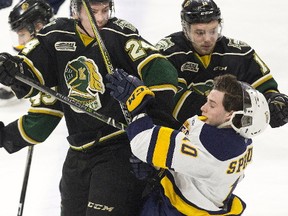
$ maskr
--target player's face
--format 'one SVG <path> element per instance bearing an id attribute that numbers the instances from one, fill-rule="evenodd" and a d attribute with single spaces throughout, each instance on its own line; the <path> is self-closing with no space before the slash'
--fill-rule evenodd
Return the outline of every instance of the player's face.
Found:
<path id="1" fill-rule="evenodd" d="M 107 23 L 110 15 L 110 11 L 109 2 L 105 2 L 107 3 L 91 3 L 91 6 L 92 12 L 95 18 L 97 25 L 99 29 L 103 28 Z M 83 26 L 90 36 L 94 36 L 93 32 L 88 16 L 84 7 L 83 5 L 80 10 L 79 17 Z"/>
<path id="2" fill-rule="evenodd" d="M 18 39 L 19 46 L 20 45 L 24 45 L 32 39 L 33 39 L 33 37 L 30 32 L 29 32 L 27 28 L 22 28 L 22 29 L 17 31 Z"/>
<path id="3" fill-rule="evenodd" d="M 23 49 L 26 43 L 27 43 L 34 38 L 34 35 L 25 27 L 19 30 L 11 32 L 11 36 L 12 44 L 15 50 L 19 51 Z"/>
<path id="4" fill-rule="evenodd" d="M 193 46 L 197 53 L 201 55 L 206 55 L 211 54 L 215 46 L 217 40 L 219 36 L 221 28 L 218 21 L 217 20 L 213 20 L 212 22 L 206 23 L 191 24 L 188 33 Z"/>
<path id="5" fill-rule="evenodd" d="M 224 93 L 220 91 L 216 90 L 212 90 L 207 97 L 207 102 L 201 107 L 202 115 L 206 117 L 205 123 L 215 126 L 218 126 L 225 122 L 229 120 L 232 114 L 232 112 L 227 112 L 224 108 L 223 103 Z"/>

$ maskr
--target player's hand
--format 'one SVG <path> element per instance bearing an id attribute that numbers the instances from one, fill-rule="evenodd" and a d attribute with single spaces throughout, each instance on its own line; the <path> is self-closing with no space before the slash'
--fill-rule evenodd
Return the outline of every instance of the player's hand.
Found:
<path id="1" fill-rule="evenodd" d="M 107 74 L 106 77 L 107 78 L 109 82 L 106 86 L 111 90 L 110 95 L 119 101 L 126 104 L 128 109 L 134 117 L 134 115 L 136 115 L 144 110 L 149 100 L 150 101 L 153 97 L 154 99 L 154 93 L 147 87 L 144 84 L 141 80 L 134 76 L 130 75 L 127 74 L 124 70 L 120 69 L 116 69 L 113 74 Z"/>
<path id="2" fill-rule="evenodd" d="M 284 94 L 280 93 L 266 93 L 265 96 L 267 100 L 269 106 L 270 112 L 270 124 L 272 128 L 279 127 L 287 123 L 288 121 L 288 96 Z"/>
<path id="3" fill-rule="evenodd" d="M 152 174 L 156 172 L 156 169 L 151 165 L 142 161 L 135 156 L 133 154 L 129 159 L 129 161 L 131 165 L 133 174 L 135 175 L 137 179 L 143 180 L 147 180 L 150 177 L 152 177 Z"/>
<path id="4" fill-rule="evenodd" d="M 0 9 L 3 9 L 11 6 L 12 4 L 12 0 L 1 0 L 0 3 Z"/>
<path id="5" fill-rule="evenodd" d="M 14 84 L 15 80 L 15 74 L 20 71 L 20 64 L 22 61 L 22 59 L 18 57 L 10 55 L 9 53 L 0 53 L 0 82 L 5 85 L 8 86 L 10 86 Z"/>

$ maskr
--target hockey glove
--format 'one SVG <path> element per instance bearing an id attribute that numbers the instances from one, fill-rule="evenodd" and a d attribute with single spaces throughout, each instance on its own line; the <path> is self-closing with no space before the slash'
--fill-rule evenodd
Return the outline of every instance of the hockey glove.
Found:
<path id="1" fill-rule="evenodd" d="M 142 180 L 146 180 L 152 176 L 157 170 L 151 165 L 142 161 L 135 156 L 133 154 L 129 159 L 129 161 L 131 165 L 133 174 L 134 174 L 137 179 Z"/>
<path id="2" fill-rule="evenodd" d="M 12 0 L 0 0 L 0 9 L 3 9 L 11 6 L 12 4 Z"/>
<path id="3" fill-rule="evenodd" d="M 270 124 L 272 128 L 279 127 L 287 123 L 288 121 L 288 96 L 284 94 L 271 92 L 272 93 L 266 93 L 265 96 L 267 100 L 269 106 L 270 114 Z"/>
<path id="4" fill-rule="evenodd" d="M 15 82 L 15 74 L 20 71 L 20 63 L 23 61 L 19 57 L 13 56 L 8 53 L 0 53 L 0 82 L 5 85 L 8 86 L 10 86 L 14 84 Z"/>
<path id="5" fill-rule="evenodd" d="M 120 69 L 116 69 L 113 74 L 107 74 L 106 77 L 110 83 L 105 86 L 111 90 L 110 95 L 120 102 L 125 103 L 127 107 L 129 112 L 134 116 L 144 111 L 147 104 L 150 100 L 154 98 L 154 94 L 148 87 L 144 86 L 144 84 L 141 80 L 134 76 L 127 74 L 124 70 Z"/>

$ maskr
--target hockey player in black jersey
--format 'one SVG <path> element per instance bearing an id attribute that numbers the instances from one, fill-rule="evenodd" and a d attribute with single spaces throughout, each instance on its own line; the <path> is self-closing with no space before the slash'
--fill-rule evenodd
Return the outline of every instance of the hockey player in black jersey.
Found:
<path id="1" fill-rule="evenodd" d="M 77 0 L 72 2 L 74 19 L 60 18 L 50 23 L 37 34 L 37 42 L 32 46 L 26 46 L 17 57 L 6 53 L 0 54 L 0 81 L 4 84 L 10 86 L 19 98 L 28 98 L 38 94 L 37 90 L 15 79 L 15 73 L 23 72 L 25 76 L 29 77 L 49 87 L 56 86 L 59 92 L 92 109 L 96 110 L 99 114 L 111 117 L 120 123 L 125 121 L 120 105 L 107 91 L 105 86 L 107 70 L 92 28 L 82 1 Z M 61 197 L 61 215 L 66 216 L 126 216 L 135 215 L 139 209 L 142 192 L 146 182 L 138 179 L 133 175 L 129 161 L 131 152 L 125 131 L 117 129 L 84 113 L 79 109 L 63 104 L 63 110 L 69 134 L 68 139 L 71 147 L 68 152 L 63 167 L 63 173 L 60 185 Z M 177 72 L 171 63 L 153 46 L 139 35 L 138 30 L 131 24 L 126 21 L 112 16 L 114 9 L 114 0 L 91 0 L 90 4 L 101 36 L 109 54 L 114 68 L 122 68 L 131 74 L 141 78 L 144 82 L 155 94 L 155 101 L 147 107 L 147 112 L 153 116 L 155 123 L 169 125 L 168 118 L 172 111 L 173 105 L 173 99 L 177 86 Z M 1 130 L 0 137 L 0 145 L 6 148 L 12 148 L 18 142 L 14 138 L 6 135 L 6 131 Z M 53 130 L 53 128 L 46 128 L 45 130 Z M 21 140 L 26 137 L 17 137 Z M 47 121 L 43 120 L 42 125 Z"/>
<path id="2" fill-rule="evenodd" d="M 284 125 L 288 122 L 288 96 L 279 92 L 277 83 L 272 76 L 268 67 L 257 54 L 254 49 L 247 44 L 238 40 L 226 37 L 221 34 L 222 26 L 222 19 L 220 10 L 213 0 L 185 0 L 182 4 L 181 17 L 182 31 L 173 33 L 159 41 L 156 46 L 173 64 L 176 68 L 178 72 L 178 83 L 180 91 L 177 93 L 175 110 L 173 112 L 174 117 L 181 122 L 185 121 L 188 117 L 201 113 L 200 108 L 206 101 L 206 97 L 210 90 L 213 78 L 219 75 L 228 73 L 236 76 L 238 80 L 244 81 L 250 84 L 265 95 L 269 105 L 271 117 L 270 125 L 274 128 Z"/>
<path id="3" fill-rule="evenodd" d="M 6 150 L 10 153 L 16 152 L 24 146 L 37 144 L 44 141 L 58 124 L 63 116 L 62 107 L 61 103 L 59 102 L 53 97 L 42 92 L 39 92 L 36 96 L 30 98 L 31 106 L 29 109 L 27 114 L 22 116 L 18 119 L 8 124 L 3 128 L 1 133 L 3 134 L 1 142 L 7 142 L 12 141 L 13 145 L 7 145 Z M 12 31 L 18 35 L 18 42 L 19 42 L 15 48 L 20 50 L 23 49 L 25 44 L 28 46 L 33 46 L 38 42 L 35 38 L 38 31 L 53 18 L 52 8 L 43 0 L 24 0 L 14 6 L 9 16 L 9 23 Z M 7 140 L 3 137 L 9 138 Z"/>
<path id="4" fill-rule="evenodd" d="M 43 0 L 23 0 L 14 6 L 9 15 L 9 24 L 13 33 L 13 34 L 17 34 L 17 40 L 15 39 L 15 44 L 13 44 L 13 48 L 17 51 L 21 50 L 25 44 L 34 38 L 36 33 L 46 24 L 52 19 L 53 15 L 52 9 L 48 3 Z M 8 104 L 17 99 L 14 94 L 9 87 L 4 86 L 0 84 L 0 106 Z"/>

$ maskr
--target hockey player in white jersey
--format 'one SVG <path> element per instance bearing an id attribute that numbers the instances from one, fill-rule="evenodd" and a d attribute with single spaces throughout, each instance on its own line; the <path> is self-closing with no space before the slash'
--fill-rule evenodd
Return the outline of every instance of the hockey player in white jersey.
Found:
<path id="1" fill-rule="evenodd" d="M 168 215 L 179 216 L 188 215 L 192 216 L 225 215 L 241 215 L 247 205 L 237 196 L 233 192 L 238 183 L 243 179 L 245 169 L 252 159 L 253 154 L 252 137 L 261 133 L 269 125 L 270 117 L 268 105 L 263 94 L 254 89 L 248 84 L 238 81 L 235 76 L 228 74 L 216 77 L 214 81 L 214 85 L 207 98 L 207 102 L 201 107 L 202 116 L 194 116 L 186 121 L 180 130 L 174 130 L 170 128 L 158 126 L 153 123 L 150 117 L 145 114 L 145 108 L 153 98 L 153 93 L 136 78 L 128 75 L 120 70 L 107 77 L 111 83 L 106 86 L 111 89 L 111 96 L 120 101 L 125 102 L 134 117 L 132 123 L 128 126 L 127 133 L 131 143 L 132 152 L 140 159 L 165 171 L 160 181 L 160 185 L 146 197 L 142 211 L 141 216 L 164 216 Z"/>

